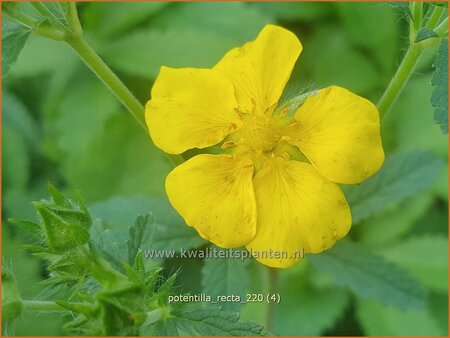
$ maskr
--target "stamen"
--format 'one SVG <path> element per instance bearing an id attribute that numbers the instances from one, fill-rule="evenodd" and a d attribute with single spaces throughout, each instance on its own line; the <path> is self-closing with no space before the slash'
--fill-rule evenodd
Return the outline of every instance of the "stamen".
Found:
<path id="1" fill-rule="evenodd" d="M 236 146 L 236 143 L 233 141 L 226 141 L 228 142 L 224 142 L 221 147 L 223 149 L 225 149 Z"/>

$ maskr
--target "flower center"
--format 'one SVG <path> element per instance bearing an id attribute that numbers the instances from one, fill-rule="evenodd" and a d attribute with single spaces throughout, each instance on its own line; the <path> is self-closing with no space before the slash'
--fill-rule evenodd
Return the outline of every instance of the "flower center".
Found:
<path id="1" fill-rule="evenodd" d="M 275 121 L 270 116 L 251 114 L 243 114 L 243 126 L 235 133 L 230 138 L 229 145 L 232 146 L 236 145 L 240 151 L 250 151 L 251 153 L 258 154 L 266 152 L 271 152 L 275 147 L 281 137 Z M 224 146 L 228 143 L 227 141 Z"/>

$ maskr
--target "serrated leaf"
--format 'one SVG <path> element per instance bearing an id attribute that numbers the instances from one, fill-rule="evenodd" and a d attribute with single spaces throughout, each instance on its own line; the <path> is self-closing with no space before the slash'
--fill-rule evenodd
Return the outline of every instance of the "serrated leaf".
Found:
<path id="1" fill-rule="evenodd" d="M 431 29 L 426 27 L 423 27 L 419 29 L 416 36 L 415 43 L 417 43 L 421 41 L 423 41 L 430 38 L 434 38 L 438 36 L 435 31 Z"/>
<path id="2" fill-rule="evenodd" d="M 31 31 L 30 29 L 14 21 L 4 17 L 2 17 L 2 76 L 5 76 L 9 70 L 11 66 L 17 59 L 20 53 L 26 42 Z"/>
<path id="3" fill-rule="evenodd" d="M 239 296 L 241 301 L 241 302 L 219 302 L 223 310 L 230 311 L 234 311 L 238 312 L 242 305 L 241 303 L 245 301 L 245 296 L 250 280 L 250 276 L 248 270 L 247 271 L 248 260 L 232 259 L 233 258 L 218 259 L 208 258 L 204 260 L 204 264 L 202 270 L 202 281 L 203 293 L 211 296 L 215 300 L 219 296 Z"/>
<path id="4" fill-rule="evenodd" d="M 448 292 L 448 239 L 440 235 L 426 235 L 424 236 L 416 236 L 408 238 L 402 242 L 385 247 L 381 254 L 389 261 L 403 268 L 408 269 L 415 278 L 428 288 L 438 292 Z"/>
<path id="5" fill-rule="evenodd" d="M 386 261 L 383 257 L 376 255 L 365 250 L 361 247 L 349 241 L 341 241 L 332 249 L 326 252 L 314 255 L 309 255 L 308 258 L 318 270 L 329 273 L 335 279 L 337 284 L 347 287 L 354 293 L 362 298 L 376 299 L 384 304 L 394 305 L 401 308 L 422 308 L 425 304 L 425 292 L 417 281 L 407 272 Z"/>
<path id="6" fill-rule="evenodd" d="M 435 115 L 435 122 L 441 125 L 441 129 L 444 133 L 448 133 L 448 39 L 443 39 L 440 46 L 434 63 L 435 71 L 431 83 L 434 87 L 431 99 L 431 105 L 436 108 Z"/>
<path id="7" fill-rule="evenodd" d="M 239 321 L 239 314 L 220 311 L 219 307 L 205 306 L 198 304 L 182 304 L 171 309 L 168 319 L 157 322 L 154 326 L 153 335 L 191 335 L 214 336 L 255 336 L 264 335 L 263 328 L 260 324 L 248 321 Z"/>
<path id="8" fill-rule="evenodd" d="M 157 225 L 154 224 L 150 214 L 145 215 L 147 216 L 138 216 L 135 222 L 134 226 L 130 227 L 129 232 L 129 239 L 127 240 L 128 254 L 128 261 L 130 265 L 135 261 L 138 251 L 142 249 L 142 245 L 151 246 L 153 242 L 156 231 Z"/>
<path id="9" fill-rule="evenodd" d="M 374 176 L 357 186 L 353 186 L 345 188 L 345 194 L 351 207 L 353 223 L 357 223 L 402 201 L 408 197 L 410 197 L 421 191 L 431 187 L 437 177 L 442 166 L 442 161 L 431 152 L 415 151 L 399 153 L 387 158 L 381 170 Z"/>

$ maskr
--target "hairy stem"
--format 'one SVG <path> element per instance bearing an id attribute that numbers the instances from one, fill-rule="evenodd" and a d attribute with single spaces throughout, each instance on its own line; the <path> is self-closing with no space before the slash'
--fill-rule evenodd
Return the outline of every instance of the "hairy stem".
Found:
<path id="1" fill-rule="evenodd" d="M 46 311 L 55 312 L 53 311 L 62 312 L 69 312 L 69 310 L 61 306 L 54 302 L 48 301 L 26 300 L 23 301 L 24 311 L 38 311 L 36 312 Z"/>
<path id="2" fill-rule="evenodd" d="M 416 44 L 411 44 L 406 52 L 400 65 L 385 91 L 382 96 L 377 105 L 381 118 L 384 118 L 400 94 L 407 82 L 411 76 L 418 61 L 423 51 L 421 47 Z"/>
<path id="3" fill-rule="evenodd" d="M 39 312 L 71 312 L 71 310 L 65 308 L 52 301 L 23 300 L 24 311 Z M 150 325 L 158 321 L 163 318 L 166 311 L 161 308 L 156 309 L 146 313 L 146 317 L 145 321 L 143 325 Z M 70 304 L 77 305 L 84 303 L 80 303 L 73 302 Z"/>
<path id="4" fill-rule="evenodd" d="M 268 275 L 268 292 L 269 294 L 273 294 L 277 293 L 278 274 L 278 270 L 277 269 L 268 267 L 267 269 Z M 265 326 L 266 330 L 270 332 L 273 331 L 274 326 L 276 306 L 278 304 L 274 302 L 269 302 L 268 305 L 266 319 L 266 324 Z"/>

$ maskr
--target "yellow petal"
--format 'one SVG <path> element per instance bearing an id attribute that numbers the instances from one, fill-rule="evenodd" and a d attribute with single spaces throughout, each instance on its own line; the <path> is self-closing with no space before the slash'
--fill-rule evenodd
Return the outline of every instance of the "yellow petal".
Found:
<path id="1" fill-rule="evenodd" d="M 246 44 L 241 47 L 233 49 L 227 53 L 224 57 L 214 68 L 226 74 L 232 82 L 235 88 L 235 93 L 241 111 L 248 113 L 253 111 L 253 102 L 255 103 L 257 112 L 263 113 L 268 109 L 274 106 L 278 101 L 290 76 L 295 63 L 302 49 L 302 45 L 296 36 L 288 30 L 272 25 L 266 25 L 255 40 Z"/>
<path id="2" fill-rule="evenodd" d="M 168 153 L 179 154 L 191 148 L 203 148 L 214 145 L 221 141 L 242 122 L 234 110 L 237 106 L 232 84 L 222 73 L 209 69 L 199 69 L 189 68 L 177 69 L 162 67 L 159 75 L 152 89 L 152 99 L 146 104 L 146 122 L 153 140 L 156 146 Z"/>
<path id="3" fill-rule="evenodd" d="M 256 230 L 256 205 L 252 181 L 253 167 L 251 159 L 245 156 L 217 155 L 202 154 L 194 157 L 177 167 L 169 174 L 166 180 L 166 190 L 170 201 L 173 206 L 183 217 L 188 225 L 193 226 L 202 237 L 221 247 L 228 248 L 241 246 L 246 244 L 254 237 Z"/>
<path id="4" fill-rule="evenodd" d="M 373 103 L 343 88 L 333 86 L 318 91 L 316 94 L 312 94 L 298 110 L 295 116 L 295 122 L 288 127 L 286 141 L 300 148 L 319 172 L 325 177 L 334 182 L 349 184 L 359 183 L 379 170 L 384 160 L 384 153 L 380 133 L 379 112 Z"/>
<path id="5" fill-rule="evenodd" d="M 351 225 L 351 216 L 349 207 L 343 194 L 338 185 L 329 181 L 321 176 L 312 165 L 303 162 L 287 161 L 279 157 L 267 161 L 263 169 L 256 174 L 254 181 L 254 185 L 257 204 L 257 214 L 258 220 L 256 236 L 246 247 L 258 261 L 272 267 L 286 268 L 291 266 L 301 259 L 303 253 L 316 253 L 321 252 L 333 246 L 336 241 L 347 234 Z M 272 254 L 268 253 L 272 249 Z"/>

